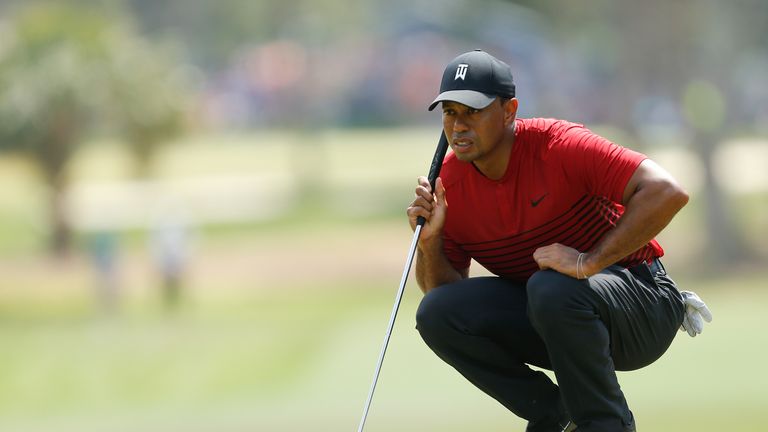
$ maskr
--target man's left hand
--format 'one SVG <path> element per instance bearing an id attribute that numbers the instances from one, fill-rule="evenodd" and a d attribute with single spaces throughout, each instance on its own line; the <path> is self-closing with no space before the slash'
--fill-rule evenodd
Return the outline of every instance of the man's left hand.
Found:
<path id="1" fill-rule="evenodd" d="M 577 250 L 558 243 L 555 243 L 550 245 L 538 248 L 533 252 L 533 257 L 540 269 L 551 269 L 563 274 L 579 279 L 584 279 L 587 275 L 585 272 L 585 265 L 586 253 L 582 258 L 581 268 L 578 268 L 578 275 L 577 272 L 577 265 L 580 252 Z"/>

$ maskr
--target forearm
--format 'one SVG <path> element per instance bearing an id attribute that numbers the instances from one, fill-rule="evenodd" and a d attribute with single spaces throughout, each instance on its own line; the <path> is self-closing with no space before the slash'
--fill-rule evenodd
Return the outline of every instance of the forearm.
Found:
<path id="1" fill-rule="evenodd" d="M 592 250 L 588 251 L 584 261 L 584 271 L 588 274 L 593 274 L 619 261 L 645 245 L 658 235 L 668 224 L 677 213 L 688 202 L 688 196 L 676 183 L 667 181 L 656 181 L 641 188 L 634 193 L 626 204 L 625 211 L 617 223 L 616 227 L 607 233 Z"/>
<path id="2" fill-rule="evenodd" d="M 442 239 L 437 239 L 420 243 L 417 254 L 415 275 L 420 288 L 425 294 L 435 287 L 460 280 L 467 277 L 455 269 L 448 260 L 443 250 Z"/>

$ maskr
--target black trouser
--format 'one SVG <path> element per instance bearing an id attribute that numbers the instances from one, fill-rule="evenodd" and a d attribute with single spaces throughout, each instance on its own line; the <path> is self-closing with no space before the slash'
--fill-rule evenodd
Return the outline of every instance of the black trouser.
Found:
<path id="1" fill-rule="evenodd" d="M 578 280 L 551 270 L 539 271 L 530 278 L 526 285 L 497 277 L 470 278 L 435 288 L 424 296 L 417 313 L 417 327 L 424 341 L 439 357 L 452 366 L 476 386 L 497 400 L 515 414 L 529 421 L 529 430 L 539 430 L 532 425 L 554 424 L 550 420 L 569 416 L 579 427 L 579 431 L 621 431 L 634 421 L 617 380 L 616 370 L 634 370 L 652 363 L 667 350 L 683 320 L 684 306 L 679 292 L 658 261 L 650 265 L 644 264 L 628 269 L 614 265 L 585 280 Z M 544 373 L 531 369 L 528 364 L 555 371 L 557 386 Z"/>

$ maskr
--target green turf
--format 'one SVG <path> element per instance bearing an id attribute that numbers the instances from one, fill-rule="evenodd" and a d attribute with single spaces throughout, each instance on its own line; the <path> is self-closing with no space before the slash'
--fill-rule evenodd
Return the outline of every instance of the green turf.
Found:
<path id="1" fill-rule="evenodd" d="M 337 285 L 255 294 L 241 298 L 189 302 L 175 315 L 165 315 L 158 308 L 134 307 L 115 317 L 101 317 L 76 307 L 47 320 L 21 314 L 2 320 L 0 338 L 6 348 L 0 363 L 0 419 L 2 430 L 161 430 L 182 425 L 184 430 L 263 430 L 267 431 L 352 430 L 358 421 L 383 336 L 395 288 L 381 282 L 360 291 L 356 280 Z M 768 302 L 768 293 L 757 288 L 767 275 L 757 275 L 751 278 L 729 278 L 701 285 L 699 290 L 712 309 L 716 320 L 695 340 L 681 332 L 666 357 L 642 371 L 621 374 L 622 384 L 642 430 L 751 431 L 762 418 L 768 381 L 761 371 L 765 358 L 766 337 L 760 333 L 762 306 Z M 369 419 L 368 431 L 469 430 L 522 430 L 522 423 L 466 382 L 427 350 L 413 328 L 413 317 L 420 295 L 412 285 L 404 300 Z"/>
<path id="2" fill-rule="evenodd" d="M 411 236 L 402 216 L 413 191 L 414 178 L 426 171 L 436 138 L 431 131 L 325 132 L 309 143 L 293 133 L 191 138 L 187 144 L 167 147 L 158 161 L 160 179 L 260 174 L 273 179 L 286 175 L 296 181 L 294 205 L 278 219 L 198 226 L 189 290 L 179 311 L 168 313 L 160 306 L 156 280 L 146 248 L 147 234 L 140 229 L 120 233 L 120 274 L 125 296 L 119 314 L 100 313 L 93 297 L 94 275 L 85 252 L 79 251 L 67 262 L 50 261 L 43 253 L 45 196 L 30 166 L 16 158 L 0 157 L 0 344 L 0 431 L 39 432 L 58 431 L 355 431 L 367 393 Z M 707 280 L 691 278 L 704 270 L 696 259 L 703 245 L 702 204 L 697 197 L 660 237 L 670 256 L 665 262 L 684 288 L 698 291 L 711 307 L 716 320 L 695 340 L 681 332 L 667 355 L 651 367 L 619 376 L 641 431 L 758 431 L 768 402 L 768 379 L 761 370 L 768 356 L 768 339 L 762 331 L 763 306 L 768 303 L 768 274 L 764 268 L 751 273 L 738 269 Z M 420 294 L 413 281 L 408 286 L 385 362 L 366 431 L 522 431 L 525 425 L 439 360 L 422 343 L 413 327 Z M 71 168 L 75 185 L 130 179 L 131 166 L 117 146 L 92 144 L 84 149 Z M 751 242 L 764 250 L 759 233 L 766 233 L 765 195 L 735 197 L 738 220 L 750 226 Z M 323 161 L 324 171 L 310 171 L 316 161 Z M 79 233 L 77 247 L 82 247 L 88 233 Z"/>

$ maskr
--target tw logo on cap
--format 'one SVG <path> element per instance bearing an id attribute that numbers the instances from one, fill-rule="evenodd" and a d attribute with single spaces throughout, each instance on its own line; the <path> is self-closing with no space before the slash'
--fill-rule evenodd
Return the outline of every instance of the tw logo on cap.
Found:
<path id="1" fill-rule="evenodd" d="M 459 80 L 457 79 L 465 80 L 467 71 L 468 71 L 468 64 L 459 64 L 457 68 L 454 80 Z"/>

